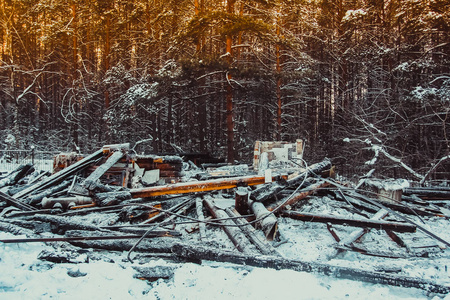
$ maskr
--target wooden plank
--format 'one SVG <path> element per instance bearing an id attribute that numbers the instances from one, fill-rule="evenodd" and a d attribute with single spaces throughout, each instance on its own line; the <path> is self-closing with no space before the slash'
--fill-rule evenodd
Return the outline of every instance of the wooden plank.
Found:
<path id="1" fill-rule="evenodd" d="M 309 222 L 316 222 L 338 224 L 342 225 L 346 224 L 350 226 L 363 227 L 373 228 L 377 229 L 390 230 L 400 232 L 416 232 L 416 226 L 410 224 L 404 223 L 394 222 L 390 222 L 375 220 L 368 220 L 370 219 L 362 220 L 352 219 L 335 216 L 320 214 L 307 213 L 303 212 L 289 211 L 281 211 L 281 216 Z"/>
<path id="2" fill-rule="evenodd" d="M 178 194 L 202 192 L 235 188 L 239 185 L 249 185 L 249 186 L 261 184 L 265 182 L 265 176 L 243 176 L 241 177 L 234 177 L 223 179 L 219 179 L 204 181 L 189 182 L 160 186 L 150 187 L 135 189 L 131 189 L 130 192 L 133 198 L 138 198 L 153 197 L 163 195 Z M 272 179 L 276 180 L 276 176 Z"/>
<path id="3" fill-rule="evenodd" d="M 94 188 L 95 186 L 95 182 L 103 175 L 115 164 L 126 154 L 119 150 L 114 152 L 113 153 L 113 154 L 109 156 L 109 157 L 106 162 L 101 165 L 84 180 L 81 184 L 84 187 L 89 190 L 91 190 L 93 186 Z"/>
<path id="4" fill-rule="evenodd" d="M 13 196 L 16 200 L 24 197 L 32 193 L 35 193 L 51 186 L 59 183 L 68 177 L 82 170 L 90 165 L 103 156 L 103 150 L 101 149 L 72 165 L 48 177 L 32 186 L 29 187 L 17 193 Z"/>

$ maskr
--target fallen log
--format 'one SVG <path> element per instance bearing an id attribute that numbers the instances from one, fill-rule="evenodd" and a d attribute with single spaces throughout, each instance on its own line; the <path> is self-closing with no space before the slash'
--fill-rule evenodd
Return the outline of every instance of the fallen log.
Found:
<path id="1" fill-rule="evenodd" d="M 307 272 L 324 275 L 331 276 L 338 278 L 367 282 L 375 284 L 384 284 L 394 286 L 407 287 L 411 287 L 425 290 L 433 293 L 446 294 L 450 293 L 450 286 L 438 284 L 434 281 L 418 278 L 388 274 L 380 272 L 369 271 L 360 269 L 334 266 L 313 262 L 307 262 L 296 260 L 291 260 L 284 258 L 269 256 L 246 255 L 241 253 L 236 253 L 221 251 L 215 249 L 183 244 L 174 244 L 171 248 L 172 252 L 181 257 L 193 259 L 232 263 L 235 264 L 251 266 L 262 268 L 270 268 L 278 270 L 284 269 L 288 269 L 300 272 Z"/>
<path id="2" fill-rule="evenodd" d="M 0 239 L 0 243 L 23 243 L 44 242 L 65 242 L 80 241 L 103 240 L 109 240 L 132 239 L 138 239 L 142 237 L 142 235 L 133 235 L 127 234 L 129 235 L 122 235 L 100 236 L 84 236 L 72 237 L 50 238 L 36 238 L 14 239 Z M 153 233 L 153 232 L 146 235 L 146 238 L 165 237 L 173 237 L 167 232 L 159 232 Z"/>
<path id="3" fill-rule="evenodd" d="M 265 176 L 244 176 L 242 177 L 231 177 L 231 178 L 202 181 L 179 183 L 169 185 L 150 187 L 135 189 L 131 189 L 130 192 L 133 198 L 138 198 L 153 197 L 162 195 L 179 194 L 201 192 L 228 189 L 234 188 L 240 185 L 256 185 L 265 183 Z M 276 181 L 276 176 L 272 178 Z"/>
<path id="4" fill-rule="evenodd" d="M 397 222 L 391 222 L 375 220 L 368 220 L 370 219 L 362 220 L 352 219 L 335 216 L 320 214 L 316 214 L 284 210 L 280 214 L 281 216 L 309 222 L 315 222 L 328 223 L 353 226 L 358 227 L 366 227 L 385 230 L 390 230 L 400 232 L 416 232 L 416 226 L 410 224 Z"/>
<path id="5" fill-rule="evenodd" d="M 49 228 L 52 233 L 61 234 L 69 230 L 79 230 L 98 231 L 102 231 L 98 226 L 87 224 L 80 222 L 75 221 L 71 218 L 51 215 L 41 215 L 37 214 L 39 215 L 34 215 L 24 219 L 31 223 L 37 221 L 45 223 L 49 225 Z"/>
<path id="6" fill-rule="evenodd" d="M 228 219 L 220 221 L 221 226 L 238 251 L 250 254 L 259 252 L 254 245 L 250 242 L 242 231 L 233 221 Z M 223 210 L 216 207 L 213 199 L 207 196 L 202 200 L 205 206 L 214 218 L 219 219 L 224 219 L 228 218 L 227 213 Z"/>

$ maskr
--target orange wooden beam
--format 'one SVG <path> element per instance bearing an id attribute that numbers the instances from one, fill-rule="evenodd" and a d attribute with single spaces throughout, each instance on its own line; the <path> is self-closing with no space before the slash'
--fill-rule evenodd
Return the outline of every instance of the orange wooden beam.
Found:
<path id="1" fill-rule="evenodd" d="M 162 195 L 179 194 L 201 192 L 228 189 L 237 187 L 239 185 L 246 185 L 251 186 L 265 183 L 265 176 L 243 176 L 241 177 L 235 177 L 220 179 L 202 181 L 179 183 L 169 185 L 149 187 L 145 188 L 133 189 L 130 192 L 133 198 L 141 198 L 158 196 Z M 274 176 L 272 180 L 277 180 Z M 286 179 L 288 177 L 281 176 Z"/>

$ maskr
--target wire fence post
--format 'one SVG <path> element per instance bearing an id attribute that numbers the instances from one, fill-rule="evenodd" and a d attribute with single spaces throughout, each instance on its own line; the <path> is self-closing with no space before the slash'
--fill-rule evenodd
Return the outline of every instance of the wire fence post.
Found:
<path id="1" fill-rule="evenodd" d="M 32 164 L 34 165 L 35 152 L 35 148 L 32 144 L 31 149 L 31 156 Z"/>

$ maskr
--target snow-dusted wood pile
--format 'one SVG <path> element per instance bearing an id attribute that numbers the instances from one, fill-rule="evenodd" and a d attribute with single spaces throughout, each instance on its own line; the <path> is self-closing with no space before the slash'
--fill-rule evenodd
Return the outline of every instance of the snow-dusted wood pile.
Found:
<path id="1" fill-rule="evenodd" d="M 246 165 L 220 167 L 207 170 L 177 156 L 160 157 L 156 156 L 139 157 L 130 155 L 128 144 L 107 146 L 84 158 L 71 159 L 71 163 L 52 175 L 35 172 L 30 164 L 0 177 L 0 230 L 17 234 L 25 234 L 27 238 L 1 240 L 0 243 L 20 243 L 45 242 L 55 246 L 55 251 L 42 253 L 39 259 L 55 262 L 74 262 L 81 248 L 95 256 L 96 250 L 125 252 L 127 261 L 143 263 L 156 257 L 180 263 L 191 261 L 200 263 L 205 260 L 269 268 L 297 270 L 374 283 L 419 288 L 431 293 L 446 294 L 450 293 L 449 264 L 449 245 L 450 187 L 416 187 L 404 180 L 380 180 L 368 177 L 356 185 L 335 178 L 332 162 L 327 159 L 312 165 L 271 168 L 269 164 L 258 174 Z M 161 273 L 136 266 L 140 277 L 151 279 L 170 277 L 171 271 L 166 269 Z M 61 166 L 61 157 L 57 161 Z"/>

